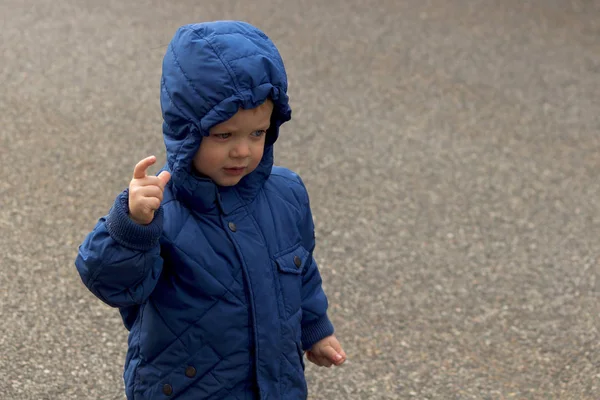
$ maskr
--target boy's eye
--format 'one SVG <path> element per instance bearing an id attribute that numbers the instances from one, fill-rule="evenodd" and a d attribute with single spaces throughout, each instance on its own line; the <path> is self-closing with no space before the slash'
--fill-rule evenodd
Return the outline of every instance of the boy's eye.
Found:
<path id="1" fill-rule="evenodd" d="M 232 135 L 229 133 L 222 133 L 218 134 L 214 134 L 213 136 L 220 139 L 226 139 L 230 137 Z"/>
<path id="2" fill-rule="evenodd" d="M 258 130 L 252 133 L 253 138 L 254 137 L 259 137 L 266 133 L 266 131 L 264 130 Z"/>

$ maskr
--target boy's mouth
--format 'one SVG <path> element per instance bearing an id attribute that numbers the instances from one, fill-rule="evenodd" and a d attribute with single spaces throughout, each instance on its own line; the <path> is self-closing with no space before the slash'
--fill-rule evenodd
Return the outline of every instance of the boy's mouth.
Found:
<path id="1" fill-rule="evenodd" d="M 223 168 L 226 174 L 230 175 L 235 176 L 243 174 L 246 169 L 246 167 L 226 167 L 228 168 Z"/>

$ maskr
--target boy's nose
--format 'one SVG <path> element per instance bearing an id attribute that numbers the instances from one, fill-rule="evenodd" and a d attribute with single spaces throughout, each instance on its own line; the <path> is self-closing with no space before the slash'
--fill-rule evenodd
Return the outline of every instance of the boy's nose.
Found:
<path id="1" fill-rule="evenodd" d="M 234 158 L 246 158 L 250 156 L 250 148 L 248 144 L 244 141 L 238 143 L 232 150 L 231 156 Z"/>

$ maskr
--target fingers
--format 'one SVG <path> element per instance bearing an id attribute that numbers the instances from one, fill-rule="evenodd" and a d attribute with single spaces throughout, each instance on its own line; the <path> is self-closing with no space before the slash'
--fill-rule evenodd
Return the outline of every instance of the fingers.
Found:
<path id="1" fill-rule="evenodd" d="M 171 174 L 167 171 L 163 171 L 157 176 L 147 176 L 147 168 L 156 162 L 156 156 L 151 156 L 142 160 L 135 166 L 133 177 L 129 185 L 129 216 L 136 223 L 144 225 L 151 223 L 154 217 L 155 211 L 159 209 L 163 199 L 163 194 L 165 187 L 171 178 Z"/>
<path id="2" fill-rule="evenodd" d="M 326 357 L 321 355 L 318 355 L 311 351 L 307 351 L 306 353 L 307 357 L 308 360 L 318 366 L 330 368 L 328 367 L 331 367 L 333 363 Z"/>
<path id="3" fill-rule="evenodd" d="M 336 363 L 341 361 L 342 357 L 331 345 L 327 345 L 322 348 L 321 352 L 321 356 L 326 358 L 330 363 Z"/>
<path id="4" fill-rule="evenodd" d="M 137 185 L 142 186 L 156 185 L 163 189 L 169 181 L 172 175 L 167 171 L 163 171 L 157 176 L 147 176 L 147 169 L 156 162 L 156 156 L 151 156 L 142 160 L 135 165 L 133 177 L 136 181 Z"/>
<path id="5" fill-rule="evenodd" d="M 311 362 L 315 363 L 314 357 L 311 351 L 306 351 L 305 354 L 307 359 Z"/>
<path id="6" fill-rule="evenodd" d="M 311 350 L 307 351 L 307 359 L 317 365 L 322 366 L 329 367 L 332 365 L 340 366 L 346 361 L 347 356 L 341 345 L 335 336 L 331 336 L 326 338 L 315 344 Z"/>
<path id="7" fill-rule="evenodd" d="M 342 348 L 342 347 L 339 341 L 334 337 L 332 337 L 329 343 L 330 343 L 331 347 L 335 350 L 336 354 L 331 360 L 336 366 L 344 363 L 346 359 L 346 354 Z"/>
<path id="8" fill-rule="evenodd" d="M 133 198 L 140 199 L 149 198 L 153 198 L 158 199 L 159 205 L 163 198 L 163 190 L 159 187 L 155 185 L 149 185 L 145 186 L 136 186 L 131 188 L 130 195 Z"/>
<path id="9" fill-rule="evenodd" d="M 343 357 L 342 358 L 340 361 L 336 362 L 336 365 L 340 365 L 344 363 L 346 361 L 347 357 L 347 356 L 344 350 L 342 348 L 340 352 L 339 350 L 339 354 Z"/>
<path id="10" fill-rule="evenodd" d="M 161 202 L 161 200 L 155 197 L 148 197 L 143 200 L 142 206 L 144 206 L 149 210 L 153 212 L 157 210 L 160 206 Z"/>
<path id="11" fill-rule="evenodd" d="M 171 174 L 167 171 L 163 171 L 156 177 L 159 179 L 161 188 L 164 189 L 164 188 L 169 181 L 171 177 Z"/>
<path id="12" fill-rule="evenodd" d="M 164 182 L 166 178 L 158 176 L 147 176 L 143 178 L 139 179 L 135 179 L 135 186 L 145 187 L 146 186 L 154 186 L 160 188 L 162 191 L 167 183 Z M 164 172 L 168 173 L 169 172 L 163 171 Z"/>
<path id="13" fill-rule="evenodd" d="M 148 168 L 156 162 L 156 157 L 154 156 L 150 156 L 145 158 L 137 163 L 134 169 L 133 178 L 136 179 L 141 179 L 146 177 L 146 172 Z"/>
<path id="14" fill-rule="evenodd" d="M 308 360 L 319 366 L 326 367 L 328 368 L 335 364 L 333 360 L 330 359 L 330 357 L 321 351 L 308 351 L 306 352 L 307 358 Z"/>
<path id="15" fill-rule="evenodd" d="M 342 352 L 342 348 L 340 343 L 335 336 L 331 336 L 329 342 L 329 344 L 338 354 Z"/>

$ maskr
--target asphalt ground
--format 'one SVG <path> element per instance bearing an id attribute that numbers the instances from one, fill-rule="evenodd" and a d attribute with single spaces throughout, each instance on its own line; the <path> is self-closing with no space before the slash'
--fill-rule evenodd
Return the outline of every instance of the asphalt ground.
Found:
<path id="1" fill-rule="evenodd" d="M 276 148 L 276 162 L 300 173 L 309 188 L 317 230 L 317 256 L 331 304 L 330 315 L 350 360 L 340 369 L 307 368 L 311 399 L 600 399 L 600 186 L 596 175 L 600 168 L 600 2 L 593 0 L 476 0 L 287 1 L 279 0 L 235 1 L 1 0 L 0 13 L 0 399 L 123 399 L 122 369 L 127 335 L 117 312 L 94 298 L 82 284 L 73 263 L 79 243 L 128 182 L 136 161 L 151 153 L 164 162 L 159 95 L 160 67 L 167 44 L 180 24 L 218 19 L 242 19 L 261 27 L 278 45 L 288 69 L 293 120 L 284 126 Z"/>

